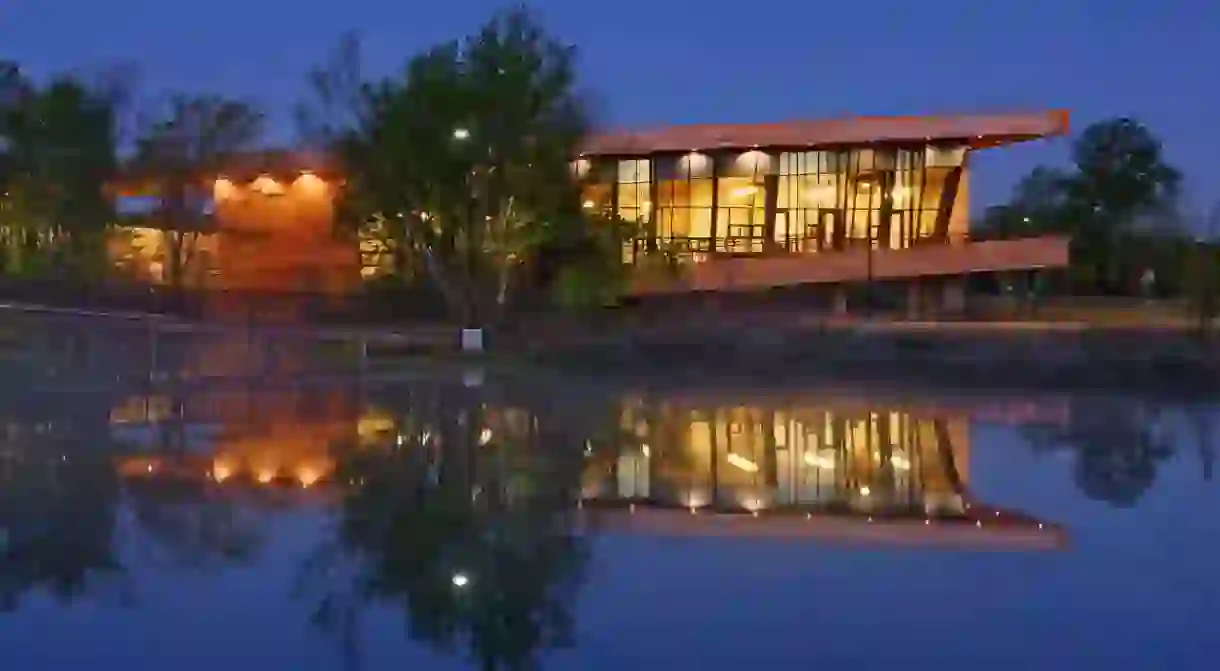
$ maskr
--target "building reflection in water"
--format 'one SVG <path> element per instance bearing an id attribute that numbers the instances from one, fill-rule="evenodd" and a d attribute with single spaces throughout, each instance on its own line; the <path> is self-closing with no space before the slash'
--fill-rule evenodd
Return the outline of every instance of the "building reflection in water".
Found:
<path id="1" fill-rule="evenodd" d="M 1058 527 L 972 499 L 969 490 L 970 433 L 968 417 L 871 407 L 861 402 L 793 399 L 754 405 L 635 398 L 609 409 L 607 424 L 618 424 L 611 440 L 587 440 L 579 508 L 602 524 L 637 532 L 817 536 L 887 542 L 958 541 L 977 546 L 1060 547 L 1066 538 Z M 359 404 L 354 388 L 315 390 L 231 391 L 195 395 L 178 402 L 162 397 L 131 400 L 113 412 L 114 422 L 128 425 L 149 420 L 162 425 L 171 414 L 181 417 L 211 444 L 207 451 L 152 451 L 126 459 L 121 470 L 130 477 L 193 477 L 228 486 L 257 485 L 315 489 L 334 480 L 336 444 L 379 450 L 417 444 L 428 432 L 417 414 L 400 416 Z M 479 405 L 479 427 L 471 427 L 468 442 L 481 445 L 498 436 L 533 453 L 532 420 L 528 412 Z M 478 469 L 520 467 L 521 459 L 480 465 L 477 454 L 472 462 Z M 169 441 L 188 444 L 193 438 L 185 434 Z"/>
<path id="2" fill-rule="evenodd" d="M 723 533 L 757 535 L 814 536 L 893 542 L 963 542 L 967 544 L 1054 548 L 1064 541 L 1062 530 L 1014 511 L 1002 510 L 972 499 L 967 488 L 970 451 L 968 418 L 944 417 L 842 403 L 792 401 L 749 406 L 673 400 L 650 402 L 638 399 L 625 402 L 621 416 L 621 444 L 617 450 L 589 453 L 581 504 L 590 510 L 626 510 L 629 515 L 610 518 L 629 529 L 669 533 Z"/>
<path id="3" fill-rule="evenodd" d="M 452 384 L 416 384 L 372 399 L 354 386 L 240 387 L 134 397 L 95 409 L 87 426 L 40 419 L 36 426 L 77 431 L 58 442 L 75 446 L 52 465 L 81 475 L 69 490 L 34 488 L 52 498 L 21 496 L 0 506 L 0 522 L 12 540 L 0 568 L 0 604 L 14 609 L 34 586 L 49 582 L 86 585 L 95 574 L 131 576 L 131 590 L 139 587 L 138 562 L 117 546 L 119 519 L 131 519 L 133 538 L 171 551 L 184 564 L 254 562 L 276 519 L 266 511 L 319 503 L 333 511 L 331 530 L 300 560 L 299 597 L 311 618 L 329 628 L 350 655 L 358 655 L 358 623 L 372 607 L 392 604 L 406 618 L 410 637 L 449 652 L 462 649 L 486 668 L 528 668 L 547 650 L 570 646 L 575 639 L 574 603 L 584 581 L 593 533 L 799 537 L 879 543 L 944 543 L 967 548 L 1046 549 L 1061 547 L 1066 536 L 1056 526 L 974 500 L 968 489 L 970 447 L 967 417 L 825 397 L 720 401 L 634 398 L 590 401 L 489 392 Z M 25 464 L 12 481 L 29 481 L 37 472 L 27 450 L 1 464 Z M 74 559 L 51 578 L 27 570 L 65 556 Z M 107 432 L 106 451 L 79 432 Z M 54 521 L 55 534 L 34 533 Z"/>

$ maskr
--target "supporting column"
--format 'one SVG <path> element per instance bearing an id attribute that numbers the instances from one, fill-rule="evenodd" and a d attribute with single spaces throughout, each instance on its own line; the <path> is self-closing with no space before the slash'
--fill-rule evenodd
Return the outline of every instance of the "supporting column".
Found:
<path id="1" fill-rule="evenodd" d="M 906 311 L 906 318 L 909 320 L 920 320 L 922 303 L 921 286 L 918 280 L 912 279 L 906 284 L 906 299 L 905 303 Z"/>
<path id="2" fill-rule="evenodd" d="M 848 313 L 848 292 L 845 285 L 839 284 L 834 287 L 832 301 L 833 308 L 833 313 L 837 315 L 844 315 Z"/>
<path id="3" fill-rule="evenodd" d="M 965 278 L 947 278 L 942 286 L 941 309 L 945 312 L 951 314 L 960 314 L 964 312 L 966 308 L 965 283 Z"/>

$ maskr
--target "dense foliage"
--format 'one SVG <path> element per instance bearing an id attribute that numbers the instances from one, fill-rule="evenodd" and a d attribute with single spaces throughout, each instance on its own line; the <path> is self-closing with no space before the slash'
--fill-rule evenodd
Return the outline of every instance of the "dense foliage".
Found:
<path id="1" fill-rule="evenodd" d="M 6 273 L 23 276 L 67 275 L 88 279 L 105 269 L 104 232 L 112 220 L 112 205 L 103 188 L 116 169 L 119 110 L 125 101 L 124 91 L 100 80 L 91 82 L 74 75 L 60 75 L 43 82 L 32 81 L 13 63 L 0 63 L 0 249 L 0 260 Z"/>
<path id="2" fill-rule="evenodd" d="M 308 130 L 338 151 L 348 175 L 340 206 L 341 220 L 376 238 L 395 256 L 394 269 L 404 280 L 424 275 L 440 289 L 454 314 L 472 325 L 497 321 L 509 305 L 540 289 L 551 289 L 566 303 L 612 301 L 614 284 L 622 278 L 621 239 L 632 232 L 624 222 L 592 215 L 582 209 L 579 188 L 571 173 L 571 161 L 590 126 L 589 112 L 577 86 L 573 48 L 549 36 L 531 13 L 519 10 L 498 14 L 476 34 L 432 48 L 410 59 L 400 74 L 375 81 L 361 81 L 353 42 L 345 39 L 331 64 L 310 75 L 315 101 Z"/>

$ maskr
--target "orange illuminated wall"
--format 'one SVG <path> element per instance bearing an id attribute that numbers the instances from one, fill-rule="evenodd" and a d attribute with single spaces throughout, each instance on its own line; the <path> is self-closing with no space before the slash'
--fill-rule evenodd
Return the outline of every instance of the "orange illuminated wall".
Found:
<path id="1" fill-rule="evenodd" d="M 289 180 L 264 174 L 249 182 L 242 183 L 223 178 L 217 180 L 214 191 L 216 225 L 220 234 L 216 257 L 217 273 L 223 288 L 259 291 L 281 291 L 338 294 L 353 290 L 359 279 L 357 250 L 349 242 L 336 239 L 333 228 L 335 185 L 311 173 L 303 173 Z"/>

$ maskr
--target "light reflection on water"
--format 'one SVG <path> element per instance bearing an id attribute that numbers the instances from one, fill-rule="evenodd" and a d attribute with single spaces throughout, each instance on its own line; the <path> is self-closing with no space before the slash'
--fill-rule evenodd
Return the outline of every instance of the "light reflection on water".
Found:
<path id="1" fill-rule="evenodd" d="M 1170 407 L 1129 399 L 904 398 L 821 390 L 684 390 L 659 395 L 518 386 L 493 381 L 478 389 L 440 379 L 371 391 L 348 383 L 286 388 L 239 386 L 175 393 L 28 394 L 3 406 L 0 472 L 0 659 L 22 668 L 63 668 L 88 658 L 136 668 L 266 662 L 287 668 L 397 668 L 409 660 L 429 668 L 495 667 L 618 668 L 670 663 L 726 668 L 757 662 L 844 661 L 861 667 L 915 660 L 994 663 L 1004 669 L 1110 660 L 1113 665 L 1200 667 L 1216 602 L 1217 524 L 1208 512 L 1220 499 L 1211 480 L 1216 414 L 1212 408 Z"/>

